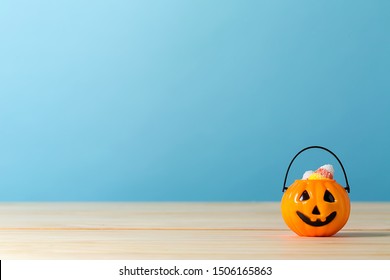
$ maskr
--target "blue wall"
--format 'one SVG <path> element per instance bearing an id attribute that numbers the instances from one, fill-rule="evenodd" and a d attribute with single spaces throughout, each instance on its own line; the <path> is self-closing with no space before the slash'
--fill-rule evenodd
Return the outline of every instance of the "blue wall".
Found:
<path id="1" fill-rule="evenodd" d="M 390 156 L 390 35 L 390 1 L 103 1 L 0 1 L 0 201 L 124 200 L 137 201 L 278 201 L 287 165 L 296 152 L 307 145 L 323 145 L 334 151 L 344 163 L 351 183 L 351 200 L 390 200 L 389 162 Z M 323 164 L 336 162 L 326 152 L 311 150 L 301 155 L 292 168 L 289 183 L 309 169 L 314 169 Z M 344 184 L 340 171 L 336 167 L 336 179 Z"/>

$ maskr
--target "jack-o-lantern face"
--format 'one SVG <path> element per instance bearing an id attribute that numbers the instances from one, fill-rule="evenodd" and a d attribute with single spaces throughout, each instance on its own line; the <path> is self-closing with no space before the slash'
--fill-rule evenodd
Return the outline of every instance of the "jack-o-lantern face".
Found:
<path id="1" fill-rule="evenodd" d="M 350 211 L 350 201 L 346 190 L 334 180 L 327 179 L 325 180 L 296 180 L 286 191 L 283 196 L 281 204 L 282 215 L 288 227 L 300 236 L 331 236 L 338 232 L 346 223 L 349 217 Z"/>

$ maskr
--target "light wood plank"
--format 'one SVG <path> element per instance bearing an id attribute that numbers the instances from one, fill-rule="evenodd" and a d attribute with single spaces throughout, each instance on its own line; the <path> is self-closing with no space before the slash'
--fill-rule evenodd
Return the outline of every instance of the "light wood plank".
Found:
<path id="1" fill-rule="evenodd" d="M 351 217 L 345 228 L 334 237 L 320 238 L 306 238 L 298 237 L 286 227 L 281 217 L 278 203 L 0 203 L 0 259 L 7 259 L 390 259 L 390 203 L 353 203 Z"/>

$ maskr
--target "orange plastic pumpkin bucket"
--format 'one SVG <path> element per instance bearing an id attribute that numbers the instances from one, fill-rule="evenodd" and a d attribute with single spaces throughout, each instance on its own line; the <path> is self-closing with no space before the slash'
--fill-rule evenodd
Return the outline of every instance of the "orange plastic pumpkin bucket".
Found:
<path id="1" fill-rule="evenodd" d="M 287 169 L 284 181 L 282 192 L 284 192 L 281 202 L 281 210 L 284 221 L 290 229 L 300 236 L 332 236 L 342 229 L 348 220 L 350 213 L 350 200 L 348 195 L 350 189 L 346 173 L 343 165 L 339 159 L 333 152 L 326 148 L 319 146 L 310 146 L 303 149 L 296 154 L 291 161 Z M 295 159 L 303 152 L 309 149 L 315 148 L 325 150 L 334 156 L 340 165 L 344 174 L 346 183 L 346 187 L 341 186 L 333 179 L 309 180 L 297 180 L 287 188 L 286 184 L 290 168 Z"/>

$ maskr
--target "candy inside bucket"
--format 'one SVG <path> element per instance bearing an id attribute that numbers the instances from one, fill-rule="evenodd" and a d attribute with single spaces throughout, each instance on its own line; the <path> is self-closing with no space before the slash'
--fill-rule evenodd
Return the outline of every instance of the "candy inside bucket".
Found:
<path id="1" fill-rule="evenodd" d="M 305 180 L 310 180 L 329 179 L 333 179 L 334 175 L 334 169 L 332 165 L 328 164 L 327 164 L 320 167 L 316 170 L 314 171 L 310 170 L 305 172 L 303 175 L 302 179 Z"/>

